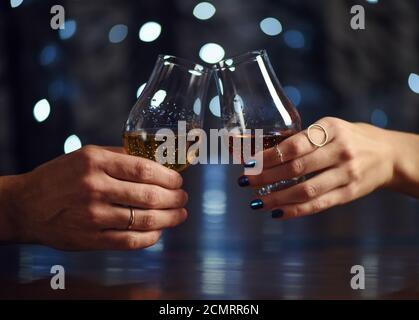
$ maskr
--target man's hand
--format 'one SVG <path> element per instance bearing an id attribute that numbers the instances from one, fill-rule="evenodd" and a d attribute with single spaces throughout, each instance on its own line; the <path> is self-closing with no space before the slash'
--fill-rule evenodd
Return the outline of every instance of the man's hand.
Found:
<path id="1" fill-rule="evenodd" d="M 7 215 L 5 220 L 11 229 L 3 233 L 9 236 L 2 239 L 30 243 L 38 243 L 65 250 L 90 250 L 103 249 L 118 250 L 146 248 L 158 242 L 162 229 L 176 226 L 186 219 L 187 213 L 184 207 L 187 201 L 187 194 L 181 188 L 182 178 L 178 173 L 150 160 L 124 154 L 121 148 L 102 148 L 94 146 L 87 146 L 77 151 L 60 157 L 42 165 L 31 172 L 20 176 L 6 177 L 0 185 L 0 204 L 5 208 L 0 215 Z M 130 207 L 135 208 L 135 222 L 131 229 L 127 230 L 130 217 Z"/>

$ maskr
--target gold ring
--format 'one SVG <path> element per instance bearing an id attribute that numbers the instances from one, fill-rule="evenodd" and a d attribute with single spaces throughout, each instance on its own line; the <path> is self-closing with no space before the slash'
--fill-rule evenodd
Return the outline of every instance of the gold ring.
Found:
<path id="1" fill-rule="evenodd" d="M 277 146 L 276 144 L 275 149 L 279 158 L 281 162 L 281 165 L 284 161 L 283 160 L 283 154 L 281 150 L 280 151 L 278 144 Z"/>
<path id="2" fill-rule="evenodd" d="M 325 145 L 328 141 L 328 134 L 325 128 L 320 124 L 315 123 L 315 124 L 310 125 L 307 129 L 307 136 L 309 140 L 314 146 L 321 147 Z M 318 128 L 322 130 L 323 131 L 325 135 L 324 140 L 320 143 L 316 143 L 312 138 L 310 134 L 310 129 L 314 129 L 312 128 Z"/>
<path id="3" fill-rule="evenodd" d="M 133 226 L 135 222 L 135 211 L 132 207 L 128 207 L 130 208 L 130 215 L 129 222 L 127 228 L 127 230 L 130 230 Z"/>

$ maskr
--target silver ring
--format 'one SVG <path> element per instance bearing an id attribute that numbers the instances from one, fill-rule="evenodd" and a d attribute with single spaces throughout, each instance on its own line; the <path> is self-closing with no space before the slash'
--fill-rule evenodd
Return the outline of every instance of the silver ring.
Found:
<path id="1" fill-rule="evenodd" d="M 328 141 L 328 135 L 327 130 L 320 124 L 316 123 L 311 125 L 307 128 L 307 136 L 309 140 L 314 146 L 321 147 L 325 145 Z M 324 140 L 320 143 L 316 143 L 312 138 L 310 134 L 310 129 L 314 129 L 312 128 L 317 128 L 321 129 L 324 133 L 325 135 Z"/>
<path id="2" fill-rule="evenodd" d="M 129 206 L 130 212 L 130 216 L 127 228 L 127 230 L 131 230 L 135 222 L 135 212 L 134 208 L 130 207 Z"/>
<path id="3" fill-rule="evenodd" d="M 279 158 L 281 162 L 281 165 L 284 161 L 283 160 L 283 154 L 281 150 L 280 151 L 278 144 L 277 146 L 276 144 L 275 149 Z"/>

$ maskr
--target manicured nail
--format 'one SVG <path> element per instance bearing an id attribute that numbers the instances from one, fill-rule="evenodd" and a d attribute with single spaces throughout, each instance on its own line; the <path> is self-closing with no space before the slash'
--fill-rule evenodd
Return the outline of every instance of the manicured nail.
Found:
<path id="1" fill-rule="evenodd" d="M 244 175 L 242 176 L 238 179 L 238 182 L 239 186 L 243 187 L 248 186 L 249 186 L 250 183 L 248 177 Z"/>
<path id="2" fill-rule="evenodd" d="M 272 212 L 272 218 L 281 218 L 284 214 L 284 212 L 282 210 L 278 209 L 273 211 Z"/>
<path id="3" fill-rule="evenodd" d="M 256 164 L 256 160 L 252 160 L 246 163 L 244 163 L 244 167 L 247 168 L 254 168 Z"/>
<path id="4" fill-rule="evenodd" d="M 263 201 L 259 199 L 256 199 L 250 202 L 250 207 L 255 210 L 258 209 L 264 208 L 263 207 Z"/>

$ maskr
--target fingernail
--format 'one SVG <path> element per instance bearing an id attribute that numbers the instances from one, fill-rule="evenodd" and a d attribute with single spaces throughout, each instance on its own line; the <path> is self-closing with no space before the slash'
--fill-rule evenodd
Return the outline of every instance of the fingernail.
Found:
<path id="1" fill-rule="evenodd" d="M 243 187 L 248 186 L 249 186 L 250 183 L 248 177 L 244 175 L 242 176 L 238 179 L 238 182 L 239 186 Z"/>
<path id="2" fill-rule="evenodd" d="M 263 208 L 263 201 L 259 199 L 256 199 L 252 201 L 251 200 L 250 205 L 251 209 L 255 210 L 258 209 Z"/>
<path id="3" fill-rule="evenodd" d="M 244 163 L 244 167 L 247 168 L 254 168 L 256 164 L 256 160 L 252 160 L 246 163 Z"/>
<path id="4" fill-rule="evenodd" d="M 282 210 L 278 209 L 273 211 L 272 212 L 272 218 L 281 218 L 284 214 L 284 212 Z"/>

